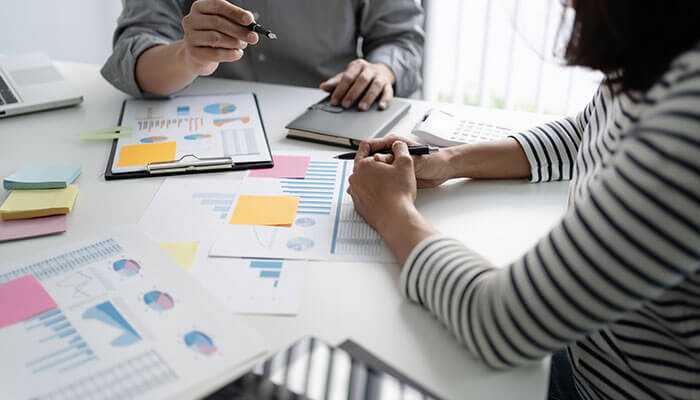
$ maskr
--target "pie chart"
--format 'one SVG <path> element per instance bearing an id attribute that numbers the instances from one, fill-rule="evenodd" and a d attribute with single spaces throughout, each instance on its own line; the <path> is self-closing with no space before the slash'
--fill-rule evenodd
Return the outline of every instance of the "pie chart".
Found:
<path id="1" fill-rule="evenodd" d="M 145 304 L 155 311 L 160 312 L 168 310 L 174 307 L 174 301 L 172 297 L 168 294 L 157 290 L 154 290 L 149 292 L 144 295 L 144 300 Z"/>
<path id="2" fill-rule="evenodd" d="M 215 353 L 217 351 L 217 347 L 214 344 L 213 340 L 209 336 L 199 331 L 195 330 L 186 334 L 184 337 L 185 344 L 191 349 L 199 354 L 208 355 Z"/>
<path id="3" fill-rule="evenodd" d="M 235 105 L 228 103 L 215 103 L 204 106 L 204 111 L 209 114 L 217 115 L 231 113 L 237 110 Z"/>
<path id="4" fill-rule="evenodd" d="M 140 265 L 136 261 L 128 259 L 122 259 L 113 263 L 113 270 L 121 275 L 125 277 L 130 277 L 137 274 L 140 270 Z"/>

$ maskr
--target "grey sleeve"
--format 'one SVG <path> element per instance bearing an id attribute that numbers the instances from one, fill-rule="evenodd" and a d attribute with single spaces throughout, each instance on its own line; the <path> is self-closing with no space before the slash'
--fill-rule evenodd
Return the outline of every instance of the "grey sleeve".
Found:
<path id="1" fill-rule="evenodd" d="M 360 34 L 363 39 L 362 49 L 365 57 L 369 62 L 386 64 L 391 68 L 396 77 L 395 91 L 398 96 L 407 97 L 419 90 L 422 83 L 422 62 L 425 36 L 423 30 L 424 10 L 416 0 L 368 0 L 362 2 L 360 21 Z"/>
<path id="2" fill-rule="evenodd" d="M 145 95 L 136 82 L 135 69 L 138 57 L 146 50 L 156 45 L 165 44 L 181 39 L 183 35 L 181 20 L 183 16 L 184 0 L 123 0 L 123 10 L 118 20 L 113 39 L 113 52 L 104 65 L 101 71 L 103 77 L 115 87 L 130 95 L 138 97 Z"/>

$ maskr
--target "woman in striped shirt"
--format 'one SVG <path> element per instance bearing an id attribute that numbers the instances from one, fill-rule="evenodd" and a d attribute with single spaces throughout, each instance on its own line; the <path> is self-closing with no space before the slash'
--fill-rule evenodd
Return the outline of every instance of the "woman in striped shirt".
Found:
<path id="1" fill-rule="evenodd" d="M 393 137 L 362 143 L 348 189 L 358 211 L 381 235 L 403 265 L 400 284 L 405 296 L 430 310 L 477 357 L 495 368 L 512 367 L 553 354 L 550 399 L 700 399 L 700 2 L 677 0 L 575 0 L 569 6 L 577 13 L 565 57 L 571 64 L 597 68 L 607 77 L 587 108 L 574 118 L 567 118 L 514 135 L 501 142 L 447 148 L 433 155 L 411 158 L 404 140 Z M 442 236 L 426 222 L 413 205 L 417 187 L 434 187 L 451 178 L 527 178 L 533 182 L 570 179 L 570 208 L 560 222 L 525 255 L 504 268 L 496 268 L 458 241 Z M 368 155 L 390 146 L 394 155 Z"/>

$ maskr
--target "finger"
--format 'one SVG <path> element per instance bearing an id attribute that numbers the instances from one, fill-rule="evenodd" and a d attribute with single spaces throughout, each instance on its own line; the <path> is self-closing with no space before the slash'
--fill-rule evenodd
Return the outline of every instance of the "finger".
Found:
<path id="1" fill-rule="evenodd" d="M 354 170 L 355 171 L 359 165 L 360 161 L 369 156 L 371 152 L 371 144 L 367 141 L 362 141 L 358 147 L 354 161 L 353 171 Z"/>
<path id="2" fill-rule="evenodd" d="M 191 52 L 194 59 L 201 63 L 224 62 L 231 62 L 239 60 L 244 54 L 242 50 L 230 50 L 205 47 L 192 47 Z"/>
<path id="3" fill-rule="evenodd" d="M 194 46 L 218 48 L 231 50 L 236 49 L 245 49 L 248 44 L 247 42 L 232 38 L 217 31 L 192 31 L 186 35 L 186 40 L 190 46 Z"/>
<path id="4" fill-rule="evenodd" d="M 258 42 L 259 38 L 257 34 L 250 31 L 246 28 L 217 15 L 199 14 L 190 15 L 183 18 L 183 27 L 186 33 L 189 30 L 200 30 L 205 31 L 214 30 L 233 38 L 245 41 L 251 44 L 254 44 Z"/>
<path id="5" fill-rule="evenodd" d="M 325 81 L 320 84 L 320 89 L 326 91 L 326 92 L 330 92 L 337 86 L 340 81 L 342 77 L 342 73 L 339 73 L 329 79 Z"/>
<path id="6" fill-rule="evenodd" d="M 397 141 L 393 143 L 392 148 L 395 160 L 394 165 L 401 167 L 412 166 L 413 160 L 408 150 L 408 146 L 405 142 L 401 141 Z"/>
<path id="7" fill-rule="evenodd" d="M 376 77 L 372 83 L 359 103 L 358 108 L 362 111 L 366 111 L 372 105 L 382 92 L 385 88 L 385 86 L 389 86 L 381 79 Z"/>
<path id="8" fill-rule="evenodd" d="M 341 101 L 364 67 L 362 60 L 358 60 L 351 62 L 345 72 L 342 73 L 340 81 L 333 92 L 331 98 L 331 105 L 337 106 Z"/>
<path id="9" fill-rule="evenodd" d="M 218 15 L 223 17 L 232 22 L 245 26 L 255 22 L 252 13 L 246 10 L 236 6 L 224 0 L 198 0 L 193 4 L 192 8 L 197 12 L 204 14 Z"/>
<path id="10" fill-rule="evenodd" d="M 385 110 L 389 105 L 394 96 L 393 86 L 388 84 L 384 87 L 384 90 L 378 104 L 378 108 L 381 110 Z"/>
<path id="11" fill-rule="evenodd" d="M 375 161 L 382 162 L 388 164 L 392 164 L 395 157 L 391 154 L 380 154 L 378 153 L 373 156 Z"/>
<path id="12" fill-rule="evenodd" d="M 352 106 L 367 89 L 370 85 L 376 76 L 376 73 L 370 68 L 364 68 L 350 88 L 344 97 L 342 101 L 342 105 L 344 108 L 348 108 Z"/>

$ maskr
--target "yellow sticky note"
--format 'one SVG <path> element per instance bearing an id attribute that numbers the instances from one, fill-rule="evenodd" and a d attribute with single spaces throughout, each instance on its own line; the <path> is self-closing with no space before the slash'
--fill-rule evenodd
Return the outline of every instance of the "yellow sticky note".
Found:
<path id="1" fill-rule="evenodd" d="M 286 226 L 291 226 L 295 219 L 299 201 L 299 197 L 288 196 L 242 195 L 238 199 L 236 207 L 230 220 L 230 224 L 249 225 Z"/>
<path id="2" fill-rule="evenodd" d="M 75 185 L 70 185 L 63 189 L 33 190 L 18 190 L 12 191 L 0 208 L 0 218 L 7 220 L 33 218 L 46 216 L 67 214 L 71 211 L 78 193 L 78 187 Z"/>
<path id="3" fill-rule="evenodd" d="M 181 268 L 186 271 L 190 271 L 194 264 L 196 254 L 199 246 L 198 242 L 183 242 L 179 243 L 161 243 L 160 248 Z"/>
<path id="4" fill-rule="evenodd" d="M 119 156 L 117 167 L 123 167 L 144 166 L 150 163 L 156 162 L 173 161 L 176 156 L 176 142 L 163 142 L 159 143 L 140 144 L 128 145 L 122 146 Z"/>

